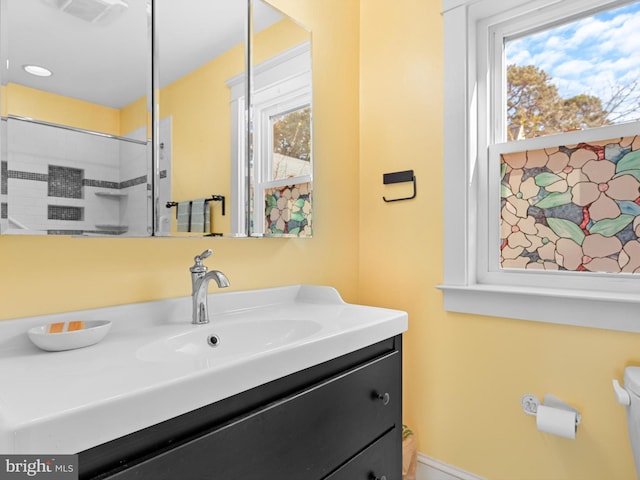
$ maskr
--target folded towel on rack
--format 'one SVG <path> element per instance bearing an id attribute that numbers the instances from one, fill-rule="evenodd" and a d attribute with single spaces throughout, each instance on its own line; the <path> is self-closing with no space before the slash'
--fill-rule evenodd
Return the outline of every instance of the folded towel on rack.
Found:
<path id="1" fill-rule="evenodd" d="M 187 232 L 191 231 L 191 215 L 192 201 L 184 201 L 182 202 L 178 202 L 177 207 L 177 232 Z"/>
<path id="2" fill-rule="evenodd" d="M 210 232 L 210 208 L 207 199 L 202 198 L 191 201 L 191 232 L 206 233 Z"/>
<path id="3" fill-rule="evenodd" d="M 172 204 L 177 207 L 176 213 L 177 221 L 177 232 L 209 233 L 211 230 L 211 216 L 209 202 L 210 199 L 200 199 L 185 201 Z"/>

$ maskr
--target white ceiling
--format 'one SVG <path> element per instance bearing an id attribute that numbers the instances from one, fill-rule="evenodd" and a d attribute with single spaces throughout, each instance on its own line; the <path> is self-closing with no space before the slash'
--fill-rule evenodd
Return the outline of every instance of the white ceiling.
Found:
<path id="1" fill-rule="evenodd" d="M 2 80 L 16 83 L 103 105 L 120 108 L 143 96 L 150 81 L 150 35 L 148 27 L 147 0 L 124 0 L 130 5 L 119 14 L 91 23 L 58 9 L 52 4 L 63 0 L 0 0 L 0 51 L 3 59 L 8 57 L 8 71 L 3 67 Z M 243 41 L 245 33 L 246 2 L 239 0 L 154 0 L 160 79 L 162 85 L 170 83 Z M 263 4 L 254 8 L 255 15 L 264 19 L 255 21 L 263 27 L 283 17 L 276 10 Z M 24 72 L 21 66 L 26 64 L 38 64 L 54 72 L 49 78 L 38 78 Z M 73 0 L 84 3 L 91 1 L 106 2 L 110 0 Z"/>

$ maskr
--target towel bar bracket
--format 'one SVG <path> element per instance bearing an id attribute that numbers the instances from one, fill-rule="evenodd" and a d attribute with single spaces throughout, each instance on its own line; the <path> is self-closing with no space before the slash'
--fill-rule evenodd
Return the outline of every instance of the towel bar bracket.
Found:
<path id="1" fill-rule="evenodd" d="M 225 210 L 226 197 L 223 195 L 213 195 L 209 198 L 205 199 L 205 202 L 217 201 L 221 202 L 221 213 L 224 217 L 226 213 Z M 179 202 L 168 201 L 166 204 L 166 208 L 168 208 L 177 207 Z"/>

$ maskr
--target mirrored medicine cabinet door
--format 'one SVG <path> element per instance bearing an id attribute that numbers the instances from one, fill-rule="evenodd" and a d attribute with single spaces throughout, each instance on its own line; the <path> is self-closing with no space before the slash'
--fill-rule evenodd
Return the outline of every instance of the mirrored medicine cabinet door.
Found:
<path id="1" fill-rule="evenodd" d="M 157 89 L 156 111 L 158 175 L 156 179 L 157 205 L 156 235 L 187 236 L 246 234 L 243 224 L 230 225 L 235 209 L 246 204 L 241 192 L 232 188 L 232 163 L 246 161 L 245 146 L 232 144 L 232 131 L 246 131 L 247 119 L 244 89 L 241 99 L 232 104 L 230 79 L 237 79 L 241 84 L 246 84 L 248 2 L 235 0 L 155 0 L 155 49 Z"/>
<path id="2" fill-rule="evenodd" d="M 159 86 L 156 117 L 158 166 L 156 235 L 186 236 L 205 235 L 311 237 L 311 35 L 309 30 L 262 0 L 188 0 L 177 2 L 170 0 L 155 0 L 157 80 Z M 182 58 L 181 70 L 176 69 L 176 58 Z M 184 58 L 187 51 L 189 66 Z"/>
<path id="3" fill-rule="evenodd" d="M 311 132 L 310 33 L 261 0 L 151 0 L 0 0 L 0 179 L 0 234 L 115 236 L 159 236 L 244 235 L 309 236 L 311 226 Z M 247 66 L 256 71 L 248 79 Z M 278 74 L 278 65 L 289 66 Z"/>
<path id="4" fill-rule="evenodd" d="M 151 195 L 148 188 L 151 157 L 148 126 L 150 79 L 150 53 L 149 19 L 146 1 L 116 2 L 69 2 L 57 0 L 1 0 L 0 5 L 0 147 L 1 151 L 0 232 L 9 234 L 118 235 L 144 236 L 151 234 Z"/>
<path id="5" fill-rule="evenodd" d="M 250 132 L 248 172 L 249 184 L 249 218 L 247 229 L 252 236 L 290 237 L 312 237 L 312 180 L 313 176 L 311 31 L 294 19 L 285 15 L 263 0 L 252 0 L 250 38 Z"/>

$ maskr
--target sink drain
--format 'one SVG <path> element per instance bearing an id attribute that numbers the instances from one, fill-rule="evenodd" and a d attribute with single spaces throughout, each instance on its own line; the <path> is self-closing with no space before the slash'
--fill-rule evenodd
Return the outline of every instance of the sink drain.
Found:
<path id="1" fill-rule="evenodd" d="M 215 347 L 219 346 L 220 342 L 220 340 L 219 336 L 213 334 L 208 337 L 207 342 L 210 346 Z"/>

